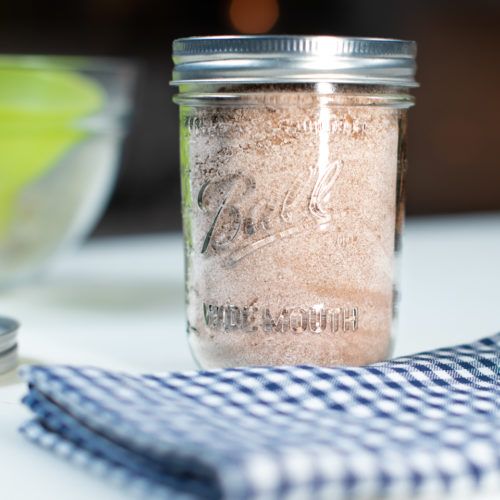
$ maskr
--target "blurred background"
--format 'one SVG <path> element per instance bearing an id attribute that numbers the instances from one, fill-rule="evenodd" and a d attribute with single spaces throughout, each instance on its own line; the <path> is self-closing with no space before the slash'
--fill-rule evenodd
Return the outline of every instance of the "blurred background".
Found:
<path id="1" fill-rule="evenodd" d="M 139 68 L 130 130 L 121 156 L 118 183 L 107 211 L 95 230 L 95 235 L 155 232 L 180 229 L 180 204 L 177 109 L 171 100 L 174 90 L 169 84 L 172 64 L 170 59 L 171 41 L 180 36 L 240 33 L 284 33 L 392 37 L 417 40 L 418 44 L 418 79 L 422 87 L 416 91 L 417 105 L 410 113 L 408 197 L 408 215 L 499 210 L 500 206 L 500 167 L 498 119 L 500 115 L 500 2 L 491 0 L 408 0 L 404 2 L 395 0 L 215 0 L 209 1 L 175 0 L 3 0 L 0 4 L 0 52 L 14 54 L 51 54 L 111 56 L 133 60 Z"/>

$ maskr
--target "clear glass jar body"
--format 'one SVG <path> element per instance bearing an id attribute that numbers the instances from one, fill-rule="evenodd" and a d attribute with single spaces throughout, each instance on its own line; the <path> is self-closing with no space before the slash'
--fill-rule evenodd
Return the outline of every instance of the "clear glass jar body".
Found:
<path id="1" fill-rule="evenodd" d="M 193 355 L 202 368 L 248 365 L 361 365 L 386 359 L 392 351 L 396 297 L 395 262 L 403 220 L 406 112 L 412 101 L 406 89 L 378 86 L 321 83 L 307 84 L 201 86 L 192 84 L 182 86 L 176 100 L 180 105 L 181 159 L 188 335 Z"/>

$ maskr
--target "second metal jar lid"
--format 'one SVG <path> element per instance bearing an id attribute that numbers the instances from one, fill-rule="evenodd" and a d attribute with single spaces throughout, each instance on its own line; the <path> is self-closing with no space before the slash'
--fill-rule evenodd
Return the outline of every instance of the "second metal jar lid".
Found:
<path id="1" fill-rule="evenodd" d="M 173 42 L 173 59 L 175 63 L 172 85 L 187 83 L 256 83 L 330 82 L 362 84 L 373 84 L 412 87 L 418 86 L 415 80 L 416 64 L 416 43 L 412 41 L 389 39 L 338 37 L 329 36 L 229 36 L 181 38 Z"/>
<path id="2" fill-rule="evenodd" d="M 17 341 L 17 332 L 19 327 L 19 323 L 13 319 L 5 317 L 0 317 L 0 356 L 11 349 L 16 345 Z"/>
<path id="3" fill-rule="evenodd" d="M 14 369 L 17 365 L 17 332 L 19 327 L 19 323 L 12 319 L 4 317 L 0 317 L 0 375 Z"/>

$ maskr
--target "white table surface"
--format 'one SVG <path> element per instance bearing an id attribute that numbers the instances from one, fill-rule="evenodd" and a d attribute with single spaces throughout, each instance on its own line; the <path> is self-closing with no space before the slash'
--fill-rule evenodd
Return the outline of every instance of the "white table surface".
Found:
<path id="1" fill-rule="evenodd" d="M 19 338 L 21 363 L 53 362 L 87 364 L 138 372 L 193 368 L 184 333 L 182 244 L 180 235 L 105 239 L 93 241 L 78 252 L 60 259 L 44 279 L 0 294 L 0 314 L 14 316 L 22 322 Z M 396 355 L 472 340 L 500 330 L 500 215 L 492 215 L 408 220 L 402 264 L 402 298 Z M 127 497 L 126 493 L 34 446 L 18 434 L 17 429 L 29 414 L 18 402 L 25 389 L 12 372 L 0 377 L 0 498 L 20 500 L 86 500 L 90 499 L 121 500 Z M 484 494 L 476 497 L 482 499 L 499 497 Z"/>

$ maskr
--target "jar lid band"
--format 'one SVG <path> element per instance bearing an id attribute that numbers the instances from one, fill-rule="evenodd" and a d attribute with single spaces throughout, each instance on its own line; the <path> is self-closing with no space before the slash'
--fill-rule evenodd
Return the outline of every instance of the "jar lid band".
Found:
<path id="1" fill-rule="evenodd" d="M 393 39 L 340 37 L 328 36 L 290 36 L 272 35 L 270 36 L 227 36 L 182 38 L 173 41 L 173 55 L 174 65 L 172 85 L 180 85 L 186 83 L 301 83 L 322 82 L 388 85 L 393 86 L 414 87 L 418 85 L 415 80 L 416 64 L 416 42 Z"/>

